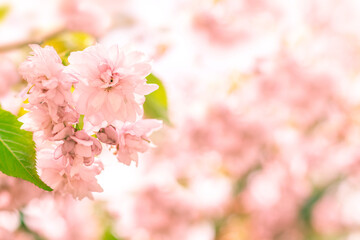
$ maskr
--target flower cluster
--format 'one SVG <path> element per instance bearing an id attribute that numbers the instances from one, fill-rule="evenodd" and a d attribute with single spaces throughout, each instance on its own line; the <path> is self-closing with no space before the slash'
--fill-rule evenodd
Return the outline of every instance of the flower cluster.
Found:
<path id="1" fill-rule="evenodd" d="M 38 151 L 37 157 L 42 179 L 57 192 L 72 194 L 74 198 L 92 197 L 92 192 L 101 192 L 102 190 L 95 177 L 102 171 L 103 166 L 100 160 L 95 158 L 102 152 L 102 143 L 116 146 L 116 153 L 119 161 L 129 165 L 131 161 L 138 161 L 138 152 L 144 153 L 150 145 L 149 134 L 161 126 L 161 122 L 156 120 L 140 120 L 143 114 L 142 105 L 145 100 L 144 96 L 157 89 L 157 85 L 146 84 L 146 76 L 150 73 L 151 67 L 148 60 L 142 53 L 124 50 L 116 45 L 109 48 L 99 45 L 90 47 L 80 52 L 73 52 L 69 57 L 70 66 L 64 66 L 54 48 L 47 46 L 43 48 L 37 45 L 30 45 L 34 53 L 20 67 L 20 73 L 29 84 L 24 95 L 29 99 L 26 108 L 29 112 L 18 119 L 25 124 L 21 128 L 33 132 Z M 86 129 L 82 129 L 84 122 L 91 127 Z"/>
<path id="2" fill-rule="evenodd" d="M 43 48 L 37 45 L 31 45 L 33 52 L 33 56 L 29 57 L 20 67 L 19 72 L 29 84 L 26 90 L 29 103 L 27 108 L 30 112 L 19 119 L 24 123 L 23 129 L 34 132 L 36 137 L 35 141 L 48 140 L 59 140 L 57 135 L 77 122 L 79 115 L 72 106 L 71 86 L 74 82 L 70 75 L 64 72 L 65 68 L 56 52 L 53 48 L 48 46 Z"/>

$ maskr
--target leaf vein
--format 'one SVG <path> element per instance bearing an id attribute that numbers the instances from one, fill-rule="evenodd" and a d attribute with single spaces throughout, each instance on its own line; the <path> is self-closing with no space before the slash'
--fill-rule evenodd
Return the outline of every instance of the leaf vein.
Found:
<path id="1" fill-rule="evenodd" d="M 2 143 L 15 158 L 26 171 L 34 180 L 36 183 L 37 181 L 37 180 L 33 175 L 32 173 L 28 171 L 28 168 L 24 166 L 22 162 L 17 158 L 16 153 L 15 155 L 6 143 L 5 143 L 3 139 L 0 138 L 0 142 L 2 142 Z"/>

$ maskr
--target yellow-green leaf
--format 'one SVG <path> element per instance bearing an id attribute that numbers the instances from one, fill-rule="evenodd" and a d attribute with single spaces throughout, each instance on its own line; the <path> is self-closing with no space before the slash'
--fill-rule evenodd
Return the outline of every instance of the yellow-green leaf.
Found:
<path id="1" fill-rule="evenodd" d="M 88 34 L 79 32 L 65 32 L 45 41 L 41 44 L 43 47 L 47 45 L 49 46 L 53 46 L 61 58 L 64 64 L 67 65 L 69 64 L 67 60 L 67 59 L 71 52 L 76 51 L 80 51 L 92 45 L 94 45 L 95 42 L 95 38 Z"/>
<path id="2" fill-rule="evenodd" d="M 144 110 L 145 116 L 149 118 L 153 118 L 162 120 L 170 125 L 170 121 L 168 117 L 168 109 L 167 96 L 166 91 L 162 82 L 155 75 L 151 74 L 150 75 L 146 77 L 147 81 L 147 83 L 151 83 L 156 84 L 160 87 L 157 90 L 146 96 L 146 99 L 144 105 Z"/>
<path id="3" fill-rule="evenodd" d="M 1 6 L 0 7 L 0 22 L 4 20 L 5 20 L 5 19 L 10 11 L 10 6 L 8 5 L 3 5 Z"/>

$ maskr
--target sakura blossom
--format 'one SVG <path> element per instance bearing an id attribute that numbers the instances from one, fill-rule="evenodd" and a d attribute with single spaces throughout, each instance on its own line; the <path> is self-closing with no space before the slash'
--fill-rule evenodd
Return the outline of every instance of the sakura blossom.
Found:
<path id="1" fill-rule="evenodd" d="M 117 159 L 121 162 L 129 166 L 133 160 L 138 166 L 138 153 L 143 153 L 147 151 L 150 147 L 150 143 L 149 135 L 155 130 L 160 129 L 162 125 L 161 121 L 149 119 L 144 119 L 146 120 L 142 120 L 135 122 L 137 123 L 127 125 L 122 128 L 119 132 L 119 143 L 116 147 L 118 151 L 117 155 Z"/>
<path id="2" fill-rule="evenodd" d="M 48 149 L 44 149 L 38 152 L 38 166 L 41 171 L 41 176 L 44 180 L 47 183 L 57 191 L 60 193 L 67 193 L 71 194 L 74 198 L 83 199 L 84 197 L 93 198 L 92 192 L 101 192 L 102 190 L 101 186 L 97 182 L 96 177 L 103 169 L 101 163 L 94 163 L 89 166 L 86 166 L 82 164 L 78 164 L 74 166 L 68 165 L 66 164 L 66 160 L 64 156 L 60 157 L 59 159 L 55 159 L 54 154 L 54 150 Z"/>
<path id="3" fill-rule="evenodd" d="M 151 66 L 149 60 L 140 52 L 126 50 L 115 45 L 108 48 L 100 45 L 88 47 L 82 52 L 73 52 L 69 57 L 70 66 L 68 72 L 75 77 L 78 82 L 74 95 L 78 112 L 87 116 L 95 125 L 105 121 L 111 124 L 116 120 L 135 122 L 143 113 L 141 105 L 144 101 L 144 95 L 149 94 L 158 88 L 153 84 L 146 84 L 146 76 L 151 72 Z"/>

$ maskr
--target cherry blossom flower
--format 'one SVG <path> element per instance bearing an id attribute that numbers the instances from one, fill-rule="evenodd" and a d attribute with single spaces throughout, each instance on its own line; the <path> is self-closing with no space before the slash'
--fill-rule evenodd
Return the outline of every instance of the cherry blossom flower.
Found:
<path id="1" fill-rule="evenodd" d="M 50 108 L 53 104 L 62 106 L 71 101 L 71 93 L 70 91 L 72 83 L 71 78 L 64 71 L 64 66 L 60 58 L 54 48 L 49 46 L 42 48 L 38 45 L 30 45 L 33 51 L 33 56 L 29 56 L 27 60 L 20 65 L 19 72 L 29 84 L 27 91 L 29 92 L 29 102 L 32 104 L 36 104 L 44 102 L 48 103 Z"/>
<path id="2" fill-rule="evenodd" d="M 30 45 L 33 50 L 33 56 L 30 56 L 26 61 L 22 63 L 19 69 L 20 73 L 28 83 L 27 93 L 26 95 L 30 103 L 26 105 L 26 109 L 31 111 L 18 119 L 25 124 L 21 128 L 31 131 L 36 132 L 37 139 L 47 140 L 53 137 L 63 128 L 70 126 L 78 121 L 79 115 L 72 106 L 72 99 L 71 92 L 72 80 L 67 73 L 64 72 L 64 66 L 61 61 L 54 48 L 47 46 L 43 48 L 37 45 Z"/>
<path id="3" fill-rule="evenodd" d="M 70 53 L 69 60 L 68 72 L 74 76 L 80 82 L 76 85 L 74 96 L 78 112 L 87 116 L 93 124 L 98 124 L 106 120 L 110 124 L 116 120 L 136 122 L 138 116 L 143 115 L 142 105 L 144 101 L 144 95 L 148 94 L 157 89 L 158 86 L 153 84 L 146 84 L 146 76 L 150 73 L 151 67 L 149 62 L 143 53 L 125 50 L 116 45 L 108 48 L 101 45 L 97 45 L 89 47 L 83 51 Z"/>
<path id="4" fill-rule="evenodd" d="M 90 136 L 84 131 L 78 131 L 74 133 L 74 130 L 71 128 L 65 128 L 58 134 L 59 139 L 65 139 L 63 143 L 55 151 L 55 159 L 61 158 L 65 166 L 69 164 L 72 165 L 84 164 L 89 167 L 94 161 L 94 156 L 100 154 L 102 149 L 100 142 L 96 139 Z"/>
<path id="5" fill-rule="evenodd" d="M 31 111 L 19 118 L 19 121 L 23 122 L 22 129 L 29 131 L 35 132 L 37 139 L 50 139 L 56 135 L 60 131 L 68 126 L 70 126 L 78 121 L 78 115 L 73 108 L 69 107 L 62 107 L 58 108 L 56 113 L 53 116 L 49 115 L 49 109 L 44 105 L 40 105 L 36 106 L 32 106 Z"/>
<path id="6" fill-rule="evenodd" d="M 118 134 L 116 129 L 114 126 L 110 125 L 105 128 L 101 128 L 97 134 L 96 135 L 101 142 L 111 145 L 117 145 L 119 141 L 119 134 Z"/>
<path id="7" fill-rule="evenodd" d="M 121 162 L 129 166 L 133 160 L 138 165 L 138 153 L 143 153 L 147 151 L 150 147 L 150 143 L 149 135 L 154 131 L 162 127 L 162 122 L 158 120 L 148 119 L 140 120 L 136 123 L 127 125 L 122 128 L 119 133 L 119 143 L 117 146 L 117 159 Z"/>
<path id="8" fill-rule="evenodd" d="M 90 166 L 86 166 L 83 164 L 78 164 L 73 166 L 65 164 L 67 160 L 63 160 L 64 156 L 63 156 L 58 159 L 54 158 L 54 148 L 46 148 L 39 151 L 37 155 L 37 165 L 41 173 L 41 177 L 45 183 L 46 183 L 51 187 L 57 192 L 61 194 L 70 193 L 75 199 L 82 199 L 86 197 L 93 199 L 92 192 L 102 192 L 102 188 L 97 182 L 96 177 L 103 169 L 102 162 L 95 162 Z"/>

